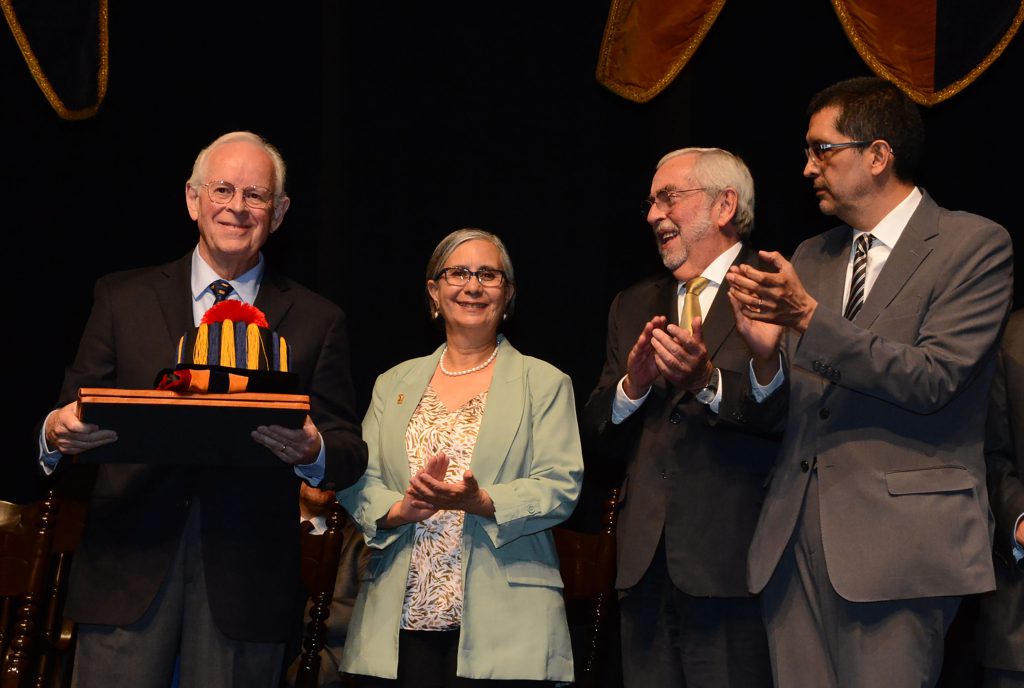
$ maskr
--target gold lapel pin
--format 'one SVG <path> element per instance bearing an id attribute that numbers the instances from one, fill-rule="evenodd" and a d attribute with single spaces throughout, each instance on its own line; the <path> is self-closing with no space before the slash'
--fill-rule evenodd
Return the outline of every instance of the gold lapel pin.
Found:
<path id="1" fill-rule="evenodd" d="M 404 403 L 405 395 L 400 393 L 397 397 L 396 401 L 398 405 L 400 405 Z"/>

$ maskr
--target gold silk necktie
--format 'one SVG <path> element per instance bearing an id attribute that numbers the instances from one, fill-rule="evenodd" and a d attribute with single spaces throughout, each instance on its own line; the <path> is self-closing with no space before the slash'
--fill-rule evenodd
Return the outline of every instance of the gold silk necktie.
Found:
<path id="1" fill-rule="evenodd" d="M 696 277 L 689 280 L 684 284 L 685 290 L 682 312 L 679 326 L 692 333 L 692 322 L 695 317 L 702 316 L 699 300 L 699 296 L 709 283 L 708 279 L 701 277 Z"/>

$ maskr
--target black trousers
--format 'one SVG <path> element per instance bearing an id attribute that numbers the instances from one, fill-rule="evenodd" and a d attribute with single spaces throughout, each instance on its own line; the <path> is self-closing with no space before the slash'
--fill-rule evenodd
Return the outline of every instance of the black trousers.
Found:
<path id="1" fill-rule="evenodd" d="M 394 680 L 375 677 L 358 676 L 356 682 L 360 688 L 456 688 L 482 686 L 499 686 L 503 688 L 547 688 L 555 684 L 549 681 L 469 679 L 456 676 L 457 655 L 460 631 L 415 631 L 401 630 L 399 640 L 398 678 Z"/>
<path id="2" fill-rule="evenodd" d="M 620 609 L 624 683 L 627 688 L 649 688 L 661 686 L 700 688 L 772 688 L 767 639 L 761 616 L 759 600 L 755 597 L 707 598 L 688 595 L 674 586 L 668 571 L 663 537 L 646 573 L 635 587 L 620 592 Z"/>

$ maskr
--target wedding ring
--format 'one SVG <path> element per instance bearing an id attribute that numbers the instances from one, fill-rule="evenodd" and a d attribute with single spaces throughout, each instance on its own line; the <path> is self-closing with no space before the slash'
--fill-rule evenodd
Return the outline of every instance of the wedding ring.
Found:
<path id="1" fill-rule="evenodd" d="M 283 452 L 287 450 L 287 445 L 283 444 L 281 446 L 281 451 Z"/>

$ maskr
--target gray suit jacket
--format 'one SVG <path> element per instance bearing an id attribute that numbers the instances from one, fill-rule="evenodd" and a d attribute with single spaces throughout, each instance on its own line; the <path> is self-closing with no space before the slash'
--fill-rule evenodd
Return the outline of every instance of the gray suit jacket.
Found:
<path id="1" fill-rule="evenodd" d="M 1024 309 L 1012 314 L 1004 336 L 999 367 L 993 381 L 985 447 L 989 470 L 988 482 L 992 508 L 996 518 L 995 563 L 997 591 L 981 598 L 979 625 L 979 653 L 984 666 L 1024 672 L 1024 573 L 1013 558 L 1011 542 L 1016 521 L 1024 511 L 1024 418 Z"/>
<path id="2" fill-rule="evenodd" d="M 826 568 L 836 592 L 849 601 L 874 601 L 976 593 L 992 590 L 991 531 L 983 452 L 984 420 L 997 343 L 1012 296 L 1012 245 L 1004 228 L 982 217 L 941 209 L 926 195 L 896 244 L 854 323 L 843 318 L 841 308 L 852 230 L 841 226 L 800 244 L 792 264 L 819 306 L 805 334 L 787 331 L 783 348 L 787 384 L 761 406 L 748 399 L 739 415 L 745 420 L 784 428 L 785 434 L 750 551 L 748 573 L 751 590 L 760 592 L 769 580 L 795 528 L 815 459 L 820 489 L 820 522 Z"/>

